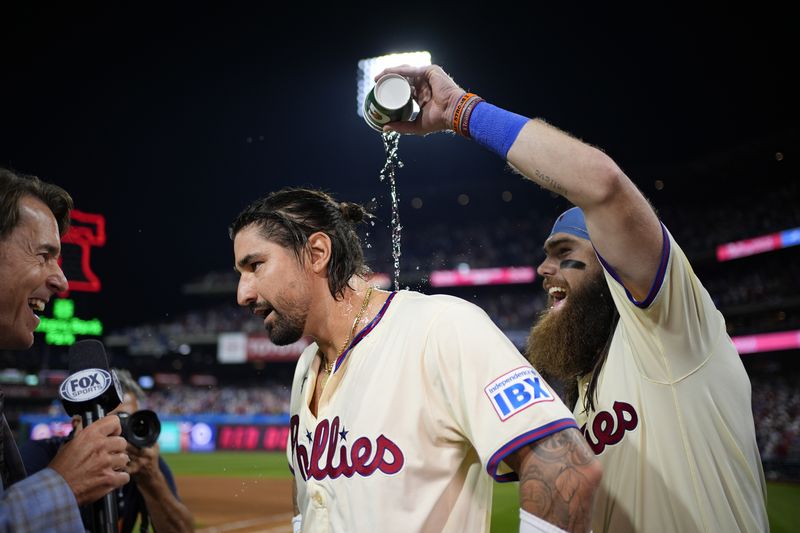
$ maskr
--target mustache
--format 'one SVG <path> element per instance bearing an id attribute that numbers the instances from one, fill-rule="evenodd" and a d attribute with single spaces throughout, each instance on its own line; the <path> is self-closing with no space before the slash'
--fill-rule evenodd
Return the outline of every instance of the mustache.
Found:
<path id="1" fill-rule="evenodd" d="M 251 313 L 255 313 L 273 309 L 268 302 L 264 301 L 259 301 L 261 302 L 256 302 L 249 304 L 249 308 Z"/>
<path id="2" fill-rule="evenodd" d="M 614 318 L 616 311 L 610 291 L 601 274 L 588 280 L 586 284 L 574 289 L 565 307 L 556 314 L 548 309 L 543 310 L 532 328 L 528 339 L 526 355 L 535 368 L 548 378 L 552 378 L 568 383 L 570 391 L 576 378 L 592 371 L 599 358 L 603 355 L 615 326 Z"/>

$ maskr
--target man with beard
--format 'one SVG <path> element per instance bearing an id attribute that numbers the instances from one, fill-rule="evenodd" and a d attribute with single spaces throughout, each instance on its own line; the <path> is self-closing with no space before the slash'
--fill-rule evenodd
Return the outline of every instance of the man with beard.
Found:
<path id="1" fill-rule="evenodd" d="M 540 269 L 539 273 L 545 280 L 544 288 L 548 293 L 549 308 L 544 310 L 532 328 L 526 352 L 529 360 L 546 378 L 555 380 L 564 386 L 562 394 L 567 406 L 575 405 L 578 393 L 577 381 L 584 376 L 592 375 L 595 365 L 602 366 L 610 341 L 619 318 L 609 289 L 598 261 L 586 263 L 567 259 L 560 268 L 586 270 L 584 283 L 571 289 L 569 299 L 569 305 L 564 305 L 566 300 L 565 279 L 558 283 L 548 279 L 546 271 Z M 558 247 L 568 243 L 563 239 L 565 234 L 588 240 L 588 233 L 575 228 L 580 228 L 582 212 L 577 208 L 572 208 L 561 216 L 551 235 L 561 234 L 558 239 L 554 238 L 548 240 L 545 245 L 545 252 L 557 253 Z M 592 394 L 584 394 L 584 399 L 591 402 Z M 556 306 L 560 307 L 558 312 L 549 312 Z"/>
<path id="2" fill-rule="evenodd" d="M 408 77 L 421 110 L 415 121 L 390 123 L 383 129 L 421 135 L 449 129 L 495 152 L 528 179 L 578 205 L 558 218 L 545 244 L 546 259 L 538 268 L 551 303 L 531 333 L 529 357 L 542 372 L 577 384 L 574 413 L 587 440 L 605 469 L 592 523 L 594 531 L 768 531 L 765 501 L 766 489 L 754 432 L 749 379 L 725 328 L 724 320 L 683 254 L 642 194 L 609 156 L 543 122 L 505 111 L 462 89 L 438 66 L 417 68 L 405 66 L 385 70 Z"/>
<path id="3" fill-rule="evenodd" d="M 384 292 L 370 286 L 356 227 L 367 213 L 357 204 L 339 203 L 323 192 L 288 188 L 256 201 L 244 210 L 231 225 L 236 269 L 240 274 L 238 301 L 263 319 L 272 342 L 283 346 L 309 335 L 316 341 L 302 353 L 295 371 L 290 408 L 291 424 L 287 455 L 294 477 L 295 531 L 402 532 L 488 532 L 493 481 L 520 480 L 521 532 L 552 531 L 589 531 L 593 497 L 602 472 L 569 411 L 513 345 L 477 306 L 447 295 L 427 296 L 409 291 Z"/>

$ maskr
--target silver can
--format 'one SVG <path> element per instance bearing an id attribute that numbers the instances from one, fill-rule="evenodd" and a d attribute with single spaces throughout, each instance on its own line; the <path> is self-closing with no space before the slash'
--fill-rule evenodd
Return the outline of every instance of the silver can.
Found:
<path id="1" fill-rule="evenodd" d="M 407 79 L 399 74 L 386 74 L 377 80 L 375 85 L 366 96 L 364 103 L 364 118 L 368 125 L 377 131 L 382 131 L 385 124 L 392 122 L 409 120 L 413 112 L 412 88 Z"/>

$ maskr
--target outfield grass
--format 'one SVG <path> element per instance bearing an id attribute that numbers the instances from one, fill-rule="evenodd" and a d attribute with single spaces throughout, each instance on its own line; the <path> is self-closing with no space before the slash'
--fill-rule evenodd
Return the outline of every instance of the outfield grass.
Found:
<path id="1" fill-rule="evenodd" d="M 491 533 L 502 533 L 515 532 L 519 530 L 519 510 L 518 487 L 518 483 L 495 483 L 492 512 L 491 529 Z"/>
<path id="2" fill-rule="evenodd" d="M 215 452 L 211 453 L 181 453 L 161 454 L 175 475 L 191 475 L 237 477 L 289 478 L 291 475 L 285 454 L 281 453 L 245 452 Z"/>
<path id="3" fill-rule="evenodd" d="M 800 485 L 776 483 L 767 483 L 768 493 L 768 503 L 767 508 L 771 533 L 795 533 L 800 532 L 800 516 L 797 511 L 800 504 Z M 496 533 L 501 533 L 519 531 L 517 483 L 506 483 L 504 484 L 495 484 L 491 532 Z"/>
<path id="4" fill-rule="evenodd" d="M 770 525 L 770 529 L 772 533 L 795 533 L 800 531 L 800 515 L 798 507 L 800 504 L 800 485 L 781 483 L 768 483 L 768 513 Z"/>
<path id="5" fill-rule="evenodd" d="M 236 452 L 218 452 L 205 454 L 163 454 L 175 475 L 197 475 L 210 476 L 286 478 L 290 476 L 285 455 L 280 453 Z M 795 533 L 800 531 L 800 515 L 797 510 L 800 503 L 800 485 L 777 483 L 768 483 L 768 514 L 772 533 Z M 491 532 L 497 533 L 518 531 L 518 505 L 517 484 L 513 483 L 495 484 Z"/>

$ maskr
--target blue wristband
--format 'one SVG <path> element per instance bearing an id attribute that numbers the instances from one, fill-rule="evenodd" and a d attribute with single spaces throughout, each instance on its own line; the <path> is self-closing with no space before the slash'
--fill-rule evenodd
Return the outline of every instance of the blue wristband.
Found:
<path id="1" fill-rule="evenodd" d="M 482 101 L 476 105 L 469 118 L 469 134 L 477 143 L 491 150 L 504 159 L 523 127 L 530 120 L 525 117 L 502 109 L 486 102 Z"/>

